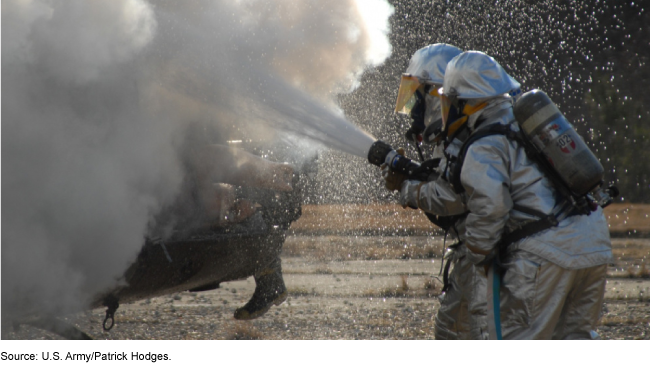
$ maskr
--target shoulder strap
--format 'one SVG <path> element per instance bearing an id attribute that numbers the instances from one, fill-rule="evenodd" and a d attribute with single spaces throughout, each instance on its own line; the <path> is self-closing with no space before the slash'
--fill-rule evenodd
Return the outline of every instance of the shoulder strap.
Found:
<path id="1" fill-rule="evenodd" d="M 523 147 L 527 155 L 532 159 L 537 162 L 542 171 L 565 198 L 569 196 L 566 188 L 558 177 L 552 173 L 547 161 L 540 158 L 537 154 L 533 153 L 533 149 L 530 144 L 521 133 L 511 129 L 510 125 L 496 124 L 478 131 L 471 135 L 461 148 L 455 165 L 451 168 L 450 175 L 450 181 L 457 195 L 465 191 L 460 181 L 460 176 L 465 157 L 468 150 L 472 143 L 482 138 L 493 135 L 505 135 L 508 139 L 516 141 Z M 529 223 L 505 236 L 500 243 L 500 247 L 504 250 L 511 244 L 529 236 L 558 225 L 558 219 L 554 214 L 546 215 L 533 209 L 519 205 L 515 205 L 512 209 L 535 216 L 539 219 Z M 574 209 L 568 216 L 586 213 Z"/>
<path id="2" fill-rule="evenodd" d="M 529 223 L 511 232 L 503 237 L 500 243 L 500 248 L 504 250 L 511 244 L 524 238 L 558 225 L 559 223 L 555 215 L 551 214 L 547 215 L 531 208 L 515 204 L 512 209 L 540 218 L 539 219 Z"/>
<path id="3" fill-rule="evenodd" d="M 482 138 L 493 135 L 504 135 L 513 140 L 519 140 L 518 134 L 510 128 L 510 125 L 495 124 L 483 129 L 479 130 L 469 136 L 460 149 L 457 160 L 450 172 L 450 182 L 457 194 L 463 193 L 465 191 L 460 181 L 460 175 L 466 154 L 471 144 Z"/>

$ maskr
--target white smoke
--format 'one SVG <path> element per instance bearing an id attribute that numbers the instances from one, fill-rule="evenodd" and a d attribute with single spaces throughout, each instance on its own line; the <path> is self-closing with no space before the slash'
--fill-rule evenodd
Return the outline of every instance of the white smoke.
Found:
<path id="1" fill-rule="evenodd" d="M 366 144 L 372 139 L 345 122 L 333 101 L 336 93 L 352 90 L 364 69 L 379 64 L 389 55 L 388 19 L 393 9 L 383 1 L 358 0 L 305 2 L 300 0 L 180 1 L 109 0 L 101 1 L 7 0 L 2 3 L 2 189 L 2 314 L 9 316 L 37 310 L 68 311 L 82 308 L 93 295 L 113 285 L 135 258 L 142 245 L 148 222 L 161 208 L 175 198 L 184 175 L 180 160 L 188 128 L 194 122 L 211 124 L 226 139 L 230 132 L 279 137 L 278 128 L 346 150 L 348 144 Z M 331 133 L 340 133 L 342 127 L 348 140 L 341 143 Z M 358 147 L 347 152 L 361 154 Z"/>

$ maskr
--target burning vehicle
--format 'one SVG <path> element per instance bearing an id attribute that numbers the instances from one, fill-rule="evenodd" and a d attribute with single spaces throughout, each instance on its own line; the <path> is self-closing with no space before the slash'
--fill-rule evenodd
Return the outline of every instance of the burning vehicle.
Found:
<path id="1" fill-rule="evenodd" d="M 277 272 L 286 298 L 286 289 L 282 280 L 279 256 L 285 239 L 285 234 L 291 223 L 300 217 L 305 181 L 313 176 L 316 155 L 312 156 L 310 163 L 300 164 L 288 154 L 282 152 L 288 146 L 269 146 L 259 142 L 236 140 L 224 145 L 207 145 L 191 152 L 189 162 L 190 177 L 175 202 L 160 213 L 150 230 L 136 259 L 116 282 L 115 286 L 97 295 L 90 305 L 91 309 L 106 306 L 106 316 L 103 322 L 103 329 L 109 331 L 114 325 L 114 315 L 120 304 L 185 291 L 195 292 L 216 289 L 220 283 L 248 278 L 254 276 L 259 287 L 258 277 L 271 268 Z M 13 326 L 26 324 L 53 332 L 70 339 L 91 339 L 88 335 L 52 316 L 34 315 L 15 322 Z M 256 316 L 240 319 L 252 319 L 263 315 L 269 308 L 263 308 Z"/>

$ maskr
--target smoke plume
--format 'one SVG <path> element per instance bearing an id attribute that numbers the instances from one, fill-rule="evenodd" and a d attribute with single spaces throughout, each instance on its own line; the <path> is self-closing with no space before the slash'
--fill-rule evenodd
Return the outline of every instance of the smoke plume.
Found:
<path id="1" fill-rule="evenodd" d="M 248 138 L 271 138 L 306 137 L 353 154 L 363 155 L 373 138 L 346 122 L 334 101 L 338 93 L 352 91 L 364 69 L 381 64 L 389 54 L 387 21 L 393 10 L 384 0 L 306 1 L 295 0 L 185 1 L 106 0 L 94 1 L 7 0 L 2 3 L 2 100 L 3 104 L 2 165 L 2 313 L 4 318 L 41 311 L 63 312 L 81 309 L 93 295 L 112 286 L 137 255 L 151 218 L 176 197 L 184 177 L 180 160 L 194 124 L 209 125 L 221 142 L 238 135 Z"/>

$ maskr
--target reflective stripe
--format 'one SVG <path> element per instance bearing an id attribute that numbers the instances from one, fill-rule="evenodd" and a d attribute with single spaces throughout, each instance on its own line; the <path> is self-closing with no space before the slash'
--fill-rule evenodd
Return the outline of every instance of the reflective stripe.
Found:
<path id="1" fill-rule="evenodd" d="M 467 122 L 468 118 L 468 116 L 463 116 L 455 121 L 449 126 L 447 135 L 452 135 L 461 127 Z"/>
<path id="2" fill-rule="evenodd" d="M 528 135 L 531 135 L 534 130 L 559 111 L 555 105 L 551 103 L 540 109 L 532 115 L 524 122 L 522 123 L 522 127 Z"/>

